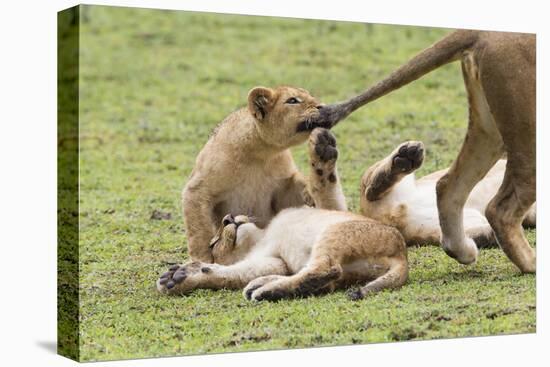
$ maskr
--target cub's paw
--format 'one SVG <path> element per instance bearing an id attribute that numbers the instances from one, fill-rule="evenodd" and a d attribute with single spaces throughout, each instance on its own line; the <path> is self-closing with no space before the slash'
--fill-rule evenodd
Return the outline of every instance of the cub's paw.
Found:
<path id="1" fill-rule="evenodd" d="M 192 262 L 185 265 L 174 265 L 169 268 L 168 271 L 160 276 L 156 283 L 157 290 L 162 293 L 167 294 L 184 294 L 194 289 L 198 286 L 200 277 L 208 268 L 199 262 Z"/>
<path id="2" fill-rule="evenodd" d="M 478 249 L 487 248 L 494 248 L 498 247 L 498 243 L 495 236 L 494 232 L 490 226 L 491 225 L 482 226 L 473 228 L 469 228 L 465 230 L 466 235 L 474 241 Z"/>
<path id="3" fill-rule="evenodd" d="M 312 163 L 317 161 L 325 163 L 332 161 L 336 161 L 338 156 L 338 152 L 336 148 L 336 140 L 334 136 L 328 129 L 322 128 L 315 128 L 311 133 L 309 139 L 309 148 L 310 156 Z"/>
<path id="4" fill-rule="evenodd" d="M 293 298 L 294 294 L 290 288 L 285 283 L 283 279 L 272 281 L 262 286 L 251 292 L 250 299 L 256 301 L 278 301 L 285 298 Z"/>
<path id="5" fill-rule="evenodd" d="M 355 288 L 357 289 L 351 289 L 347 291 L 347 295 L 349 299 L 353 301 L 357 301 L 363 299 L 365 296 L 360 288 Z"/>
<path id="6" fill-rule="evenodd" d="M 321 187 L 325 186 L 326 181 L 327 181 L 333 184 L 337 182 L 336 166 L 336 162 L 338 155 L 338 151 L 336 148 L 336 140 L 333 135 L 329 130 L 322 128 L 317 128 L 312 131 L 309 140 L 309 149 L 310 161 L 313 173 L 312 174 L 312 183 Z"/>
<path id="7" fill-rule="evenodd" d="M 396 153 L 393 154 L 392 159 L 392 172 L 401 173 L 409 173 L 415 170 L 420 167 L 423 161 L 424 157 L 424 146 L 422 142 L 418 141 L 409 141 L 400 145 Z"/>
<path id="8" fill-rule="evenodd" d="M 283 276 L 277 275 L 270 275 L 266 276 L 263 276 L 255 279 L 249 282 L 243 291 L 243 295 L 247 300 L 251 300 L 252 298 L 252 293 L 261 287 L 269 283 L 280 279 L 284 277 Z"/>

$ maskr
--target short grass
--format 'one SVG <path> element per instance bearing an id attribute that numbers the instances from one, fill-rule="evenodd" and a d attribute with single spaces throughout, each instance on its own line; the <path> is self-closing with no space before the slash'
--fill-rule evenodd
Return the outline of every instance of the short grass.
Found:
<path id="1" fill-rule="evenodd" d="M 228 114 L 245 103 L 248 90 L 257 85 L 274 86 L 284 84 L 304 87 L 325 102 L 340 101 L 364 89 L 450 30 L 338 22 L 101 7 L 89 7 L 81 27 L 80 100 L 80 344 L 82 361 L 207 353 L 534 332 L 535 328 L 535 276 L 521 275 L 499 249 L 483 250 L 476 265 L 467 267 L 459 265 L 436 247 L 411 248 L 409 253 L 411 273 L 409 283 L 398 291 L 386 291 L 359 302 L 350 302 L 343 291 L 316 298 L 257 304 L 245 301 L 239 291 L 202 291 L 180 298 L 158 296 L 154 289 L 155 279 L 169 264 L 187 259 L 186 238 L 181 212 L 180 195 L 196 156 L 213 128 Z M 357 211 L 359 178 L 366 167 L 389 153 L 398 143 L 412 139 L 424 141 L 428 152 L 420 175 L 448 166 L 457 154 L 465 132 L 467 116 L 466 100 L 459 64 L 451 64 L 357 112 L 334 129 L 340 148 L 339 168 L 350 208 Z M 304 146 L 293 149 L 300 168 L 307 164 Z M 171 214 L 171 220 L 153 220 L 150 215 L 156 210 Z M 536 231 L 528 231 L 529 242 L 535 244 Z"/>

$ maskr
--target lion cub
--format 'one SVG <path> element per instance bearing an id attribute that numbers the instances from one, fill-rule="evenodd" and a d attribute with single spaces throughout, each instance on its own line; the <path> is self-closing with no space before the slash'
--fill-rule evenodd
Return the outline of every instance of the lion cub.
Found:
<path id="1" fill-rule="evenodd" d="M 398 228 L 404 237 L 408 245 L 441 244 L 441 229 L 437 209 L 436 186 L 439 179 L 448 173 L 448 169 L 440 170 L 416 179 L 414 173 L 423 163 L 425 150 L 422 141 L 409 141 L 401 144 L 388 156 L 367 169 L 361 178 L 360 197 L 361 213 L 368 217 Z M 485 213 L 490 201 L 496 194 L 504 179 L 507 161 L 501 158 L 474 187 L 466 200 L 463 210 L 463 228 L 467 236 L 472 239 L 479 248 L 498 245 L 496 239 Z M 534 203 L 523 220 L 523 225 L 527 227 L 536 227 L 536 211 Z"/>
<path id="2" fill-rule="evenodd" d="M 230 114 L 217 128 L 199 154 L 189 180 L 182 193 L 184 219 L 189 245 L 189 254 L 192 259 L 207 262 L 214 261 L 208 244 L 225 213 L 243 213 L 254 217 L 259 227 L 264 227 L 277 212 L 289 207 L 299 207 L 306 204 L 329 209 L 346 210 L 345 198 L 338 180 L 335 165 L 337 154 L 334 138 L 328 130 L 309 121 L 319 113 L 320 103 L 304 89 L 289 87 L 268 88 L 256 87 L 248 93 L 248 106 Z M 304 142 L 309 138 L 310 144 L 310 174 L 307 180 L 297 169 L 289 148 Z"/>
<path id="3" fill-rule="evenodd" d="M 365 286 L 349 293 L 351 299 L 359 299 L 371 293 L 390 288 L 400 287 L 407 280 L 408 270 L 406 243 L 397 229 L 353 213 L 310 208 L 305 206 L 300 208 L 287 208 L 276 215 L 265 229 L 261 229 L 246 216 L 225 215 L 218 233 L 211 242 L 220 259 L 234 264 L 228 265 L 193 262 L 180 266 L 173 266 L 157 280 L 157 288 L 161 293 L 184 294 L 198 288 L 221 289 L 244 289 L 244 296 L 250 300 L 267 300 L 271 301 L 287 298 L 313 295 L 356 284 L 368 282 Z"/>

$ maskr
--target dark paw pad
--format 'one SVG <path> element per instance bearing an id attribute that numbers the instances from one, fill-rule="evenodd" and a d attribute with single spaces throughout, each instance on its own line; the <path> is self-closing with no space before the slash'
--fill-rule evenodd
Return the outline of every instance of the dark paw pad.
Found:
<path id="1" fill-rule="evenodd" d="M 422 143 L 406 143 L 399 148 L 398 153 L 394 156 L 392 164 L 394 168 L 401 172 L 409 172 L 418 168 L 419 168 L 422 163 L 424 156 L 424 149 Z"/>
<path id="2" fill-rule="evenodd" d="M 326 162 L 332 160 L 337 159 L 338 155 L 338 152 L 336 148 L 336 139 L 329 130 L 324 129 L 315 136 L 315 154 L 319 157 L 321 161 Z"/>
<path id="3" fill-rule="evenodd" d="M 355 301 L 360 300 L 364 298 L 364 296 L 360 289 L 354 289 L 347 292 L 347 294 L 349 299 Z"/>
<path id="4" fill-rule="evenodd" d="M 185 268 L 178 265 L 174 265 L 169 268 L 169 270 L 160 276 L 159 280 L 159 284 L 166 286 L 167 289 L 171 289 L 177 284 L 182 282 L 187 276 Z"/>
<path id="5" fill-rule="evenodd" d="M 185 269 L 186 268 L 181 268 L 181 269 L 174 273 L 173 277 L 172 278 L 174 282 L 179 283 L 183 281 L 186 277 L 187 275 Z"/>
<path id="6" fill-rule="evenodd" d="M 279 289 L 274 289 L 276 290 L 271 290 L 262 292 L 258 295 L 255 298 L 256 301 L 260 301 L 264 300 L 269 301 L 275 302 L 273 301 L 278 301 L 286 297 L 288 297 L 288 293 L 284 291 Z"/>

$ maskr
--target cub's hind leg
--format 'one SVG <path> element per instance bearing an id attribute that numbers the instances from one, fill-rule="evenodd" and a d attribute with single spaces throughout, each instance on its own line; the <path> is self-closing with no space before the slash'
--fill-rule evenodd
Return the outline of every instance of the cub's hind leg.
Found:
<path id="1" fill-rule="evenodd" d="M 468 208 L 464 210 L 463 218 L 464 222 L 464 229 L 466 236 L 474 241 L 478 249 L 493 247 L 497 247 L 498 245 L 493 231 L 486 217 L 477 210 Z"/>
<path id="2" fill-rule="evenodd" d="M 286 298 L 304 297 L 321 293 L 326 287 L 330 287 L 332 283 L 340 278 L 342 274 L 342 268 L 338 265 L 326 268 L 316 268 L 315 265 L 310 266 L 308 265 L 295 275 L 279 277 L 261 277 L 258 284 L 250 285 L 244 293 L 246 298 L 250 300 L 261 301 L 261 300 L 276 301 Z"/>
<path id="3" fill-rule="evenodd" d="M 252 280 L 246 286 L 243 290 L 243 295 L 247 300 L 251 300 L 252 293 L 257 289 L 267 284 L 268 283 L 283 279 L 286 276 L 280 275 L 265 275 L 267 276 L 262 276 Z"/>
<path id="4" fill-rule="evenodd" d="M 515 172 L 515 166 L 511 166 L 509 162 L 504 180 L 497 194 L 491 201 L 486 210 L 487 218 L 490 222 L 500 246 L 513 263 L 524 273 L 534 273 L 536 270 L 536 252 L 529 244 L 524 234 L 522 223 L 526 214 L 534 202 L 536 193 L 535 188 L 535 174 L 534 162 L 530 165 L 524 164 L 523 171 L 519 170 Z"/>
<path id="5" fill-rule="evenodd" d="M 327 229 L 320 240 L 314 245 L 309 261 L 306 266 L 294 275 L 276 279 L 252 291 L 250 298 L 254 300 L 267 300 L 274 301 L 285 298 L 301 297 L 318 294 L 335 288 L 340 285 L 361 281 L 378 277 L 392 268 L 392 264 L 399 263 L 402 267 L 394 272 L 400 276 L 389 279 L 382 287 L 397 287 L 403 284 L 407 278 L 407 268 L 406 245 L 400 233 L 394 228 L 371 221 L 358 219 L 333 225 Z M 367 264 L 366 269 L 345 273 L 346 264 L 360 262 Z"/>
<path id="6" fill-rule="evenodd" d="M 396 261 L 391 264 L 389 270 L 379 277 L 360 288 L 351 290 L 347 293 L 351 300 L 359 300 L 369 295 L 385 289 L 393 289 L 402 286 L 406 281 L 408 277 L 408 266 L 406 261 Z"/>
<path id="7" fill-rule="evenodd" d="M 375 201 L 380 199 L 391 190 L 393 186 L 399 182 L 404 177 L 420 167 L 423 161 L 424 155 L 424 146 L 422 142 L 416 141 L 409 141 L 402 144 L 398 147 L 388 156 L 375 164 L 368 169 L 363 176 L 362 181 L 361 195 L 364 195 L 368 201 Z"/>

